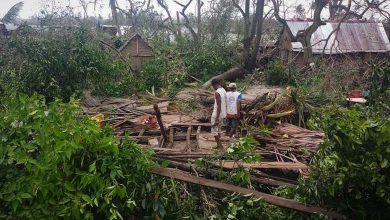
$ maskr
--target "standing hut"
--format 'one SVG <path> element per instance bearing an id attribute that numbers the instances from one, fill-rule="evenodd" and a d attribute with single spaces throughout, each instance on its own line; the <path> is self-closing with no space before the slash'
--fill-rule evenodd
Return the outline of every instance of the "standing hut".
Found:
<path id="1" fill-rule="evenodd" d="M 341 23 L 339 30 L 334 32 L 335 28 L 336 30 L 340 22 L 334 21 L 329 21 L 324 25 L 320 26 L 314 33 L 311 38 L 312 50 L 314 56 L 322 55 L 327 56 L 334 55 L 342 59 L 347 55 L 362 58 L 360 59 L 366 60 L 373 56 L 377 56 L 384 55 L 390 51 L 390 43 L 382 23 L 370 21 L 348 21 Z M 280 58 L 286 62 L 293 60 L 299 66 L 303 66 L 305 63 L 303 53 L 303 47 L 301 42 L 295 41 L 292 36 L 297 36 L 297 32 L 306 30 L 312 23 L 311 21 L 287 21 L 287 25 L 284 29 L 279 39 L 279 52 Z M 329 37 L 328 43 L 326 44 L 328 37 Z"/>
<path id="2" fill-rule="evenodd" d="M 130 66 L 133 71 L 138 72 L 143 64 L 150 61 L 152 58 L 153 52 L 151 46 L 138 34 L 136 34 L 123 44 L 123 45 L 119 50 L 122 55 L 130 60 Z"/>

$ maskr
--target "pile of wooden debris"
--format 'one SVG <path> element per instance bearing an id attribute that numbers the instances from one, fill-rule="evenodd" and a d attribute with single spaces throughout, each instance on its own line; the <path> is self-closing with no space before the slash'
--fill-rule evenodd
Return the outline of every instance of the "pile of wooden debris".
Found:
<path id="1" fill-rule="evenodd" d="M 138 101 L 133 101 L 126 99 L 112 99 L 97 102 L 84 108 L 84 113 L 92 117 L 103 116 L 99 123 L 112 126 L 119 139 L 126 135 L 131 137 L 143 147 L 155 151 L 154 158 L 158 161 L 169 161 L 168 168 L 156 167 L 151 171 L 155 174 L 226 191 L 244 194 L 251 194 L 255 197 L 261 198 L 272 204 L 308 213 L 320 213 L 335 218 L 343 217 L 337 213 L 323 209 L 319 207 L 309 206 L 301 203 L 254 190 L 224 183 L 214 179 L 223 171 L 227 172 L 239 168 L 243 168 L 251 172 L 251 183 L 269 187 L 290 186 L 296 186 L 298 176 L 306 176 L 308 172 L 308 167 L 312 154 L 318 150 L 319 145 L 323 142 L 324 133 L 312 131 L 285 123 L 276 126 L 269 135 L 252 132 L 255 139 L 259 141 L 259 146 L 254 146 L 263 159 L 260 163 L 246 163 L 238 161 L 217 160 L 211 163 L 211 167 L 207 169 L 194 165 L 193 160 L 202 158 L 207 159 L 216 156 L 215 151 L 212 147 L 204 148 L 201 135 L 209 132 L 211 124 L 196 122 L 195 119 L 181 114 L 173 114 L 169 109 L 170 103 L 165 100 L 156 100 L 155 105 L 144 106 Z M 264 111 L 274 115 L 279 111 L 287 110 L 292 106 L 288 99 L 288 92 L 281 95 L 272 94 L 264 95 L 247 104 L 244 109 L 250 113 L 243 119 L 247 123 L 256 124 L 263 116 Z M 212 93 L 206 92 L 202 93 L 197 91 L 206 100 L 212 99 Z M 184 143 L 184 148 L 178 147 L 178 142 Z M 225 146 L 231 143 L 235 139 L 225 142 Z M 171 117 L 176 120 L 166 120 Z"/>

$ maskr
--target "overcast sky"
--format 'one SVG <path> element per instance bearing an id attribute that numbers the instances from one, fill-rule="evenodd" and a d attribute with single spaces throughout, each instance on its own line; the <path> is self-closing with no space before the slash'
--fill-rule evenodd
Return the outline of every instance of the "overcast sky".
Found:
<path id="1" fill-rule="evenodd" d="M 24 6 L 20 14 L 20 18 L 27 18 L 34 15 L 39 14 L 39 13 L 43 6 L 49 2 L 56 2 L 63 7 L 70 5 L 72 7 L 76 7 L 74 11 L 81 12 L 82 8 L 78 6 L 80 6 L 79 0 L 24 0 Z M 94 11 L 93 3 L 90 5 L 88 15 L 91 16 L 100 14 L 104 17 L 108 17 L 110 10 L 108 4 L 109 0 L 98 0 L 101 6 Z M 0 0 L 0 17 L 2 17 L 9 9 L 11 7 L 22 0 Z M 176 4 L 173 0 L 166 0 L 170 10 L 174 12 L 182 8 Z M 117 0 L 120 7 L 124 8 L 128 5 L 127 0 Z M 190 11 L 195 11 L 195 3 L 187 10 Z M 155 0 L 152 0 L 152 2 L 157 8 L 157 4 Z M 92 0 L 84 0 L 87 2 Z"/>

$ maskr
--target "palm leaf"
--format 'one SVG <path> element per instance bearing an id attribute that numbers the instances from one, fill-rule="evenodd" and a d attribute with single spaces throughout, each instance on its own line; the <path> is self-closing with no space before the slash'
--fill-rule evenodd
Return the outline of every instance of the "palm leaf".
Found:
<path id="1" fill-rule="evenodd" d="M 21 9 L 24 4 L 23 2 L 19 2 L 10 8 L 8 12 L 5 14 L 1 20 L 4 23 L 13 23 L 17 18 Z"/>

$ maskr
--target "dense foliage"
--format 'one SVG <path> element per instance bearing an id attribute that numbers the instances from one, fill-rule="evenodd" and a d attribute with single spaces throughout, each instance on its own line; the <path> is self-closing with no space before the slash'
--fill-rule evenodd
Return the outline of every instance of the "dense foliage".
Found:
<path id="1" fill-rule="evenodd" d="M 43 97 L 35 95 L 31 97 L 23 95 L 17 95 L 1 101 L 0 123 L 0 218 L 43 219 L 63 218 L 74 219 L 90 219 L 100 217 L 107 219 L 117 219 L 134 212 L 141 207 L 141 199 L 144 195 L 144 186 L 149 180 L 149 169 L 153 164 L 150 158 L 151 152 L 142 149 L 128 139 L 118 140 L 114 137 L 111 128 L 99 128 L 95 122 L 81 116 L 77 103 L 73 99 L 67 105 L 58 100 L 46 105 Z"/>
<path id="2" fill-rule="evenodd" d="M 369 115 L 365 109 L 356 107 L 351 109 L 345 109 L 338 107 L 332 107 L 320 113 L 314 125 L 323 129 L 326 134 L 327 139 L 316 156 L 312 165 L 309 179 L 302 182 L 297 189 L 292 192 L 296 199 L 302 200 L 309 203 L 313 203 L 338 209 L 348 215 L 353 219 L 385 219 L 389 216 L 390 204 L 390 122 L 388 118 L 383 118 L 379 115 Z"/>
<path id="3" fill-rule="evenodd" d="M 369 99 L 369 103 L 373 110 L 381 113 L 385 116 L 389 116 L 390 114 L 390 64 L 380 65 L 373 63 L 372 66 L 373 71 L 370 77 L 369 84 L 369 92 L 370 90 Z"/>
<path id="4" fill-rule="evenodd" d="M 99 45 L 87 28 L 68 29 L 38 33 L 26 27 L 20 29 L 9 41 L 4 49 L 0 54 L 0 92 L 7 94 L 14 92 L 21 92 L 29 94 L 36 92 L 45 96 L 47 99 L 52 100 L 58 96 L 67 101 L 73 94 L 81 94 L 82 90 L 87 89 L 93 89 L 95 94 L 102 95 L 120 95 L 129 94 L 131 90 L 131 84 L 129 83 L 127 66 L 123 63 L 119 61 L 115 61 L 110 54 L 106 53 Z"/>
<path id="5" fill-rule="evenodd" d="M 184 62 L 187 68 L 187 74 L 202 80 L 207 80 L 213 76 L 220 74 L 228 69 L 232 66 L 233 62 L 233 52 L 229 48 L 224 45 L 222 45 L 217 42 L 210 41 L 199 47 L 195 48 L 193 47 L 189 47 L 187 52 L 184 57 Z"/>

